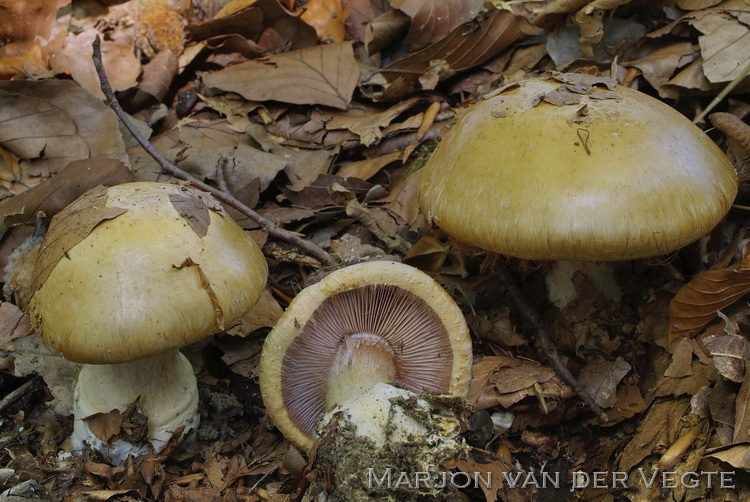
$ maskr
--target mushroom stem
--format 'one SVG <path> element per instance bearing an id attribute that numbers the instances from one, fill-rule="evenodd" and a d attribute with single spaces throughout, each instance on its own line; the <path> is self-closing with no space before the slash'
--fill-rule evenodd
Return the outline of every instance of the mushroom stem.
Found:
<path id="1" fill-rule="evenodd" d="M 506 269 L 502 268 L 499 272 L 499 278 L 507 287 L 522 316 L 533 328 L 542 349 L 562 379 L 573 388 L 574 392 L 579 396 L 589 409 L 596 414 L 600 422 L 604 423 L 608 421 L 607 415 L 582 386 L 562 361 L 553 342 L 544 326 L 541 316 L 535 307 L 531 305 Z"/>
<path id="2" fill-rule="evenodd" d="M 87 444 L 94 449 L 101 451 L 106 458 L 117 465 L 123 463 L 129 455 L 145 454 L 151 448 L 156 452 L 161 451 L 179 428 L 184 427 L 183 437 L 196 429 L 199 423 L 197 382 L 190 362 L 176 348 L 159 355 L 126 363 L 103 365 L 84 365 L 79 375 L 74 396 L 74 432 L 72 438 L 74 449 L 81 449 Z M 98 413 L 108 413 L 113 410 L 125 411 L 137 398 L 140 410 L 148 419 L 147 437 L 144 444 L 136 444 L 115 436 L 108 441 L 96 436 L 88 426 L 86 419 Z"/>
<path id="3" fill-rule="evenodd" d="M 358 396 L 378 383 L 393 383 L 398 375 L 393 351 L 388 343 L 379 336 L 368 333 L 357 333 L 345 336 L 337 351 L 331 371 L 330 383 L 326 398 L 328 405 L 342 403 Z"/>
<path id="4" fill-rule="evenodd" d="M 560 310 L 576 299 L 577 293 L 572 279 L 576 272 L 583 274 L 597 291 L 601 293 L 610 301 L 619 301 L 623 294 L 614 277 L 611 264 L 605 262 L 573 261 L 555 261 L 545 278 L 550 301 Z"/>

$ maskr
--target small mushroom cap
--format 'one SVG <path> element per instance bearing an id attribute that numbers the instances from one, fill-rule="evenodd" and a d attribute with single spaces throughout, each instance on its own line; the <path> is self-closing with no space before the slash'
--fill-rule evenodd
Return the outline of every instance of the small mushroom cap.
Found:
<path id="1" fill-rule="evenodd" d="M 195 189 L 175 184 L 138 182 L 91 190 L 53 218 L 34 270 L 35 291 L 30 302 L 30 313 L 43 342 L 70 360 L 91 364 L 108 364 L 132 361 L 184 346 L 223 329 L 250 309 L 261 295 L 267 276 L 267 264 L 259 248 L 243 229 L 226 214 L 215 199 Z"/>
<path id="2" fill-rule="evenodd" d="M 550 77 L 511 84 L 470 108 L 444 137 L 420 174 L 419 204 L 427 219 L 457 240 L 497 253 L 533 260 L 572 260 L 613 261 L 655 256 L 673 251 L 691 243 L 712 229 L 728 211 L 737 192 L 737 178 L 731 163 L 716 144 L 681 114 L 658 100 L 608 80 L 570 74 L 554 74 Z"/>
<path id="3" fill-rule="evenodd" d="M 301 291 L 290 304 L 265 341 L 259 365 L 261 391 L 267 411 L 282 433 L 297 446 L 308 450 L 312 445 L 312 434 L 317 421 L 328 408 L 343 401 L 334 398 L 329 387 L 336 378 L 334 368 L 341 353 L 353 337 L 364 336 L 366 344 L 375 339 L 379 341 L 362 349 L 379 351 L 378 343 L 384 345 L 389 359 L 387 366 L 394 366 L 396 383 L 415 391 L 465 396 L 469 387 L 472 358 L 471 341 L 463 314 L 447 292 L 429 276 L 410 266 L 394 262 L 374 261 L 345 267 L 330 274 L 321 281 Z M 358 386 L 375 384 L 371 377 L 379 372 L 367 364 L 360 370 L 353 364 L 344 369 L 340 385 Z"/>

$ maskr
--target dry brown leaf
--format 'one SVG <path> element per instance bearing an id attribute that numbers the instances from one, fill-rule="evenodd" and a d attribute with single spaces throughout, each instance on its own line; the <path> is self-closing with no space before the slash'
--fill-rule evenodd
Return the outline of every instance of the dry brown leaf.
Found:
<path id="1" fill-rule="evenodd" d="M 408 29 L 410 20 L 408 16 L 399 10 L 390 9 L 380 15 L 367 24 L 364 30 L 364 42 L 368 55 L 374 55 L 397 40 L 401 40 Z"/>
<path id="2" fill-rule="evenodd" d="M 359 78 L 359 66 L 354 56 L 351 42 L 322 45 L 272 56 L 262 61 L 252 61 L 236 65 L 204 76 L 203 79 L 206 85 L 226 91 L 235 92 L 250 100 L 260 101 L 273 100 L 297 104 L 317 104 L 342 109 L 347 109 Z"/>
<path id="3" fill-rule="evenodd" d="M 220 19 L 226 17 L 235 13 L 243 9 L 252 5 L 257 0 L 231 0 L 214 15 L 212 19 Z"/>
<path id="4" fill-rule="evenodd" d="M 441 269 L 448 255 L 450 247 L 443 243 L 437 238 L 430 236 L 424 236 L 416 242 L 405 256 L 402 261 L 423 271 L 436 273 Z"/>
<path id="5" fill-rule="evenodd" d="M 439 42 L 404 57 L 385 67 L 380 73 L 384 78 L 384 90 L 369 89 L 373 99 L 392 100 L 400 99 L 416 90 L 419 78 L 427 74 L 433 74 L 441 81 L 457 73 L 481 64 L 495 56 L 518 38 L 521 33 L 521 19 L 507 11 L 493 10 L 479 16 L 468 26 L 460 26 Z M 373 78 L 370 82 L 377 84 L 377 80 Z"/>
<path id="6" fill-rule="evenodd" d="M 719 4 L 724 0 L 677 0 L 677 4 L 681 9 L 686 10 L 696 10 L 703 9 L 714 6 Z"/>
<path id="7" fill-rule="evenodd" d="M 482 6 L 482 0 L 391 0 L 391 6 L 407 14 L 411 19 L 411 26 L 404 42 L 408 44 L 410 51 L 416 51 L 440 40 L 457 27 L 473 19 L 479 12 Z"/>
<path id="8" fill-rule="evenodd" d="M 345 24 L 348 16 L 348 5 L 346 1 L 342 0 L 310 0 L 303 7 L 304 10 L 300 16 L 304 21 L 315 29 L 321 41 L 326 42 L 343 42 L 346 34 Z"/>
<path id="9" fill-rule="evenodd" d="M 613 407 L 617 400 L 617 386 L 620 382 L 631 369 L 631 367 L 622 357 L 618 357 L 615 361 L 607 361 L 603 359 L 599 359 L 589 364 L 582 369 L 579 375 L 579 382 L 600 407 L 607 409 Z"/>
<path id="10" fill-rule="evenodd" d="M 100 34 L 94 27 L 77 33 L 69 33 L 64 39 L 65 33 L 60 33 L 61 38 L 48 46 L 45 50 L 49 53 L 50 67 L 53 72 L 70 75 L 79 85 L 102 100 L 104 96 L 101 90 L 99 80 L 91 58 L 93 40 Z M 136 85 L 141 68 L 140 61 L 135 56 L 133 49 L 133 38 L 132 33 L 125 31 L 119 31 L 117 38 L 110 40 L 105 38 L 101 43 L 101 48 L 103 64 L 109 80 L 114 90 L 119 91 L 128 89 Z"/>
<path id="11" fill-rule="evenodd" d="M 25 77 L 27 73 L 37 77 L 47 76 L 47 62 L 45 57 L 43 57 L 39 44 L 35 44 L 24 52 L 17 55 L 9 55 L 5 50 L 7 47 L 0 48 L 0 79 L 5 80 Z"/>
<path id="12" fill-rule="evenodd" d="M 117 409 L 104 413 L 97 413 L 83 418 L 91 432 L 98 438 L 103 441 L 108 441 L 115 436 L 120 434 L 123 421 L 122 413 Z"/>
<path id="13" fill-rule="evenodd" d="M 737 394 L 735 403 L 734 432 L 732 441 L 736 443 L 739 442 L 750 441 L 750 378 L 744 378 L 741 386 Z M 743 364 L 747 365 L 747 358 Z"/>
<path id="14" fill-rule="evenodd" d="M 106 157 L 129 163 L 114 112 L 100 101 L 70 81 L 46 80 L 42 81 L 20 81 L 0 82 L 0 143 L 20 159 L 23 167 L 32 162 L 32 173 L 39 175 L 58 171 L 71 161 L 96 157 Z"/>
<path id="15" fill-rule="evenodd" d="M 746 374 L 746 362 L 750 357 L 750 344 L 745 337 L 739 335 L 727 334 L 722 335 L 706 337 L 703 341 L 704 346 L 713 360 L 714 365 L 721 375 L 725 378 L 734 382 L 742 382 Z"/>
<path id="16" fill-rule="evenodd" d="M 184 195 L 178 194 L 170 194 L 170 201 L 177 211 L 187 222 L 195 233 L 200 237 L 207 235 L 210 222 L 210 215 L 208 206 L 201 198 L 193 196 L 190 192 Z"/>
<path id="17" fill-rule="evenodd" d="M 670 303 L 669 314 L 669 339 L 670 343 L 679 336 L 690 336 L 699 332 L 716 317 L 718 311 L 730 305 L 740 298 L 750 290 L 750 269 L 744 261 L 740 268 L 733 270 L 719 270 L 707 271 L 695 276 L 691 281 L 681 288 Z"/>
<path id="18" fill-rule="evenodd" d="M 118 160 L 103 158 L 94 158 L 70 162 L 60 173 L 44 181 L 27 191 L 0 202 L 1 225 L 7 227 L 29 223 L 33 221 L 38 211 L 42 211 L 49 217 L 53 216 L 88 190 L 98 185 L 110 186 L 132 181 L 133 177 L 129 168 Z"/>
<path id="19" fill-rule="evenodd" d="M 469 453 L 466 459 L 455 459 L 456 468 L 473 478 L 477 473 L 490 478 L 489 488 L 485 483 L 478 483 L 484 493 L 486 502 L 494 502 L 497 500 L 498 492 L 503 486 L 503 481 L 510 470 L 510 463 L 505 463 L 495 457 L 488 452 L 476 449 L 472 449 Z"/>
<path id="20" fill-rule="evenodd" d="M 742 0 L 732 0 L 723 3 L 720 9 L 708 9 L 704 11 L 695 19 L 688 22 L 703 34 L 698 40 L 700 45 L 703 62 L 703 70 L 708 80 L 712 83 L 733 81 L 744 69 L 746 64 L 741 62 L 750 61 L 750 11 L 746 3 Z"/>
<path id="21" fill-rule="evenodd" d="M 364 42 L 367 25 L 379 16 L 386 12 L 390 7 L 388 0 L 348 0 L 348 5 L 349 13 L 346 20 L 346 28 L 348 39 L 355 41 Z"/>
<path id="22" fill-rule="evenodd" d="M 344 178 L 355 177 L 360 179 L 367 180 L 379 172 L 383 168 L 393 162 L 399 161 L 401 157 L 401 151 L 396 151 L 385 155 L 353 162 L 342 167 L 335 174 Z"/>
<path id="23" fill-rule="evenodd" d="M 49 37 L 56 20 L 56 15 L 59 8 L 68 4 L 70 0 L 0 0 L 0 38 L 4 43 L 13 42 L 19 42 L 31 45 L 38 36 L 44 39 Z"/>
<path id="24" fill-rule="evenodd" d="M 240 36 L 250 43 L 257 43 L 260 50 L 266 50 L 268 44 L 260 39 L 264 33 L 270 30 L 278 34 L 283 33 L 282 45 L 295 49 L 313 46 L 317 43 L 317 36 L 314 29 L 285 8 L 276 0 L 257 0 L 250 5 L 224 17 L 200 23 L 189 25 L 189 31 L 194 40 L 210 40 L 213 47 L 220 43 L 223 38 Z"/>
<path id="25" fill-rule="evenodd" d="M 383 129 L 390 125 L 393 120 L 419 102 L 420 98 L 411 98 L 395 105 L 386 110 L 380 111 L 376 109 L 360 108 L 347 110 L 346 112 L 332 114 L 332 119 L 326 122 L 325 127 L 330 130 L 346 129 L 359 136 L 362 146 L 369 146 L 379 141 L 382 137 L 383 133 Z"/>
<path id="26" fill-rule="evenodd" d="M 682 42 L 658 48 L 650 52 L 642 58 L 625 63 L 624 66 L 628 67 L 632 66 L 637 68 L 643 72 L 644 77 L 657 91 L 661 91 L 662 86 L 668 83 L 675 74 L 676 69 L 684 66 L 693 60 L 694 54 L 693 45 L 689 42 Z"/>
<path id="27" fill-rule="evenodd" d="M 140 83 L 138 85 L 138 89 L 149 94 L 160 101 L 165 97 L 174 78 L 177 74 L 179 69 L 177 56 L 171 50 L 163 50 L 158 53 L 150 62 L 143 66 L 143 72 Z"/>
<path id="28" fill-rule="evenodd" d="M 273 295 L 269 287 L 262 293 L 260 298 L 253 308 L 240 318 L 234 325 L 227 329 L 228 334 L 239 336 L 246 336 L 258 329 L 263 328 L 272 328 L 276 323 L 283 313 L 283 309 Z"/>
<path id="29" fill-rule="evenodd" d="M 714 459 L 728 464 L 738 469 L 742 469 L 746 471 L 750 471 L 750 443 L 746 443 L 740 444 L 734 444 L 727 446 L 723 446 L 706 450 L 705 455 L 708 458 Z"/>
<path id="30" fill-rule="evenodd" d="M 0 302 L 0 345 L 4 345 L 10 341 L 30 334 L 32 330 L 29 316 L 24 314 L 16 305 L 8 302 Z"/>

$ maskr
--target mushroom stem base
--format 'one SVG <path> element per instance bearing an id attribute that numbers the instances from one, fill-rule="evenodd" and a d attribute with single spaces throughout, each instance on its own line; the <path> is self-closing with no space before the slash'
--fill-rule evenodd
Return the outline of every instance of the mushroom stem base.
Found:
<path id="1" fill-rule="evenodd" d="M 107 365 L 85 365 L 79 375 L 74 395 L 74 430 L 72 438 L 74 449 L 81 449 L 87 446 L 98 451 L 112 463 L 121 464 L 131 455 L 142 455 L 151 450 L 159 452 L 168 444 L 174 432 L 184 426 L 180 439 L 185 439 L 189 434 L 197 429 L 199 421 L 197 383 L 192 366 L 185 356 L 175 349 L 156 356 L 127 363 Z M 147 417 L 147 426 L 140 438 L 125 436 L 126 428 L 122 427 L 115 435 L 107 439 L 97 436 L 85 420 L 96 414 L 105 414 L 114 410 L 125 411 L 137 398 L 139 411 Z M 100 428 L 95 428 L 99 436 L 103 435 Z"/>

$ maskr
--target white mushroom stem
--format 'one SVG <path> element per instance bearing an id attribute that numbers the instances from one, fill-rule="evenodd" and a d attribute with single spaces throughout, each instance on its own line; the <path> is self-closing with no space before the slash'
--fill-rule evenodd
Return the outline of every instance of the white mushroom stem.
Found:
<path id="1" fill-rule="evenodd" d="M 397 376 L 397 371 L 393 351 L 389 344 L 379 336 L 368 333 L 357 333 L 345 337 L 336 354 L 330 374 L 328 392 L 326 398 L 328 405 L 339 404 L 349 400 L 363 393 L 378 383 L 393 383 Z"/>
<path id="2" fill-rule="evenodd" d="M 549 300 L 560 310 L 576 299 L 577 293 L 572 278 L 576 272 L 582 273 L 597 291 L 601 293 L 610 301 L 619 301 L 623 294 L 613 275 L 611 264 L 604 262 L 576 261 L 555 261 L 546 276 L 546 281 Z"/>
<path id="3" fill-rule="evenodd" d="M 190 362 L 178 350 L 174 349 L 159 355 L 126 363 L 106 365 L 85 365 L 80 372 L 74 395 L 74 432 L 72 437 L 74 449 L 80 449 L 87 445 L 99 451 L 110 461 L 117 464 L 124 462 L 128 455 L 139 455 L 147 452 L 150 448 L 157 452 L 161 451 L 172 437 L 174 431 L 184 426 L 182 439 L 197 428 L 199 423 L 197 382 Z M 92 433 L 84 419 L 98 413 L 107 413 L 115 409 L 123 412 L 137 397 L 140 411 L 148 418 L 148 436 L 146 444 L 134 444 L 121 440 L 110 443 L 103 441 Z"/>

